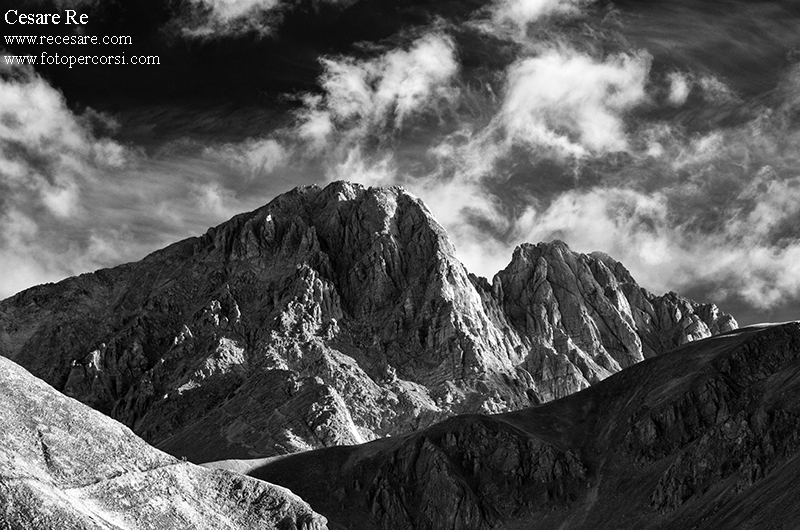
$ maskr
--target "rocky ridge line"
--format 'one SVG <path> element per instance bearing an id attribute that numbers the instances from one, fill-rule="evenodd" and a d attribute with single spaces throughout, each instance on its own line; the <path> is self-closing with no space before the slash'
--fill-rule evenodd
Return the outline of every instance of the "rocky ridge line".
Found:
<path id="1" fill-rule="evenodd" d="M 299 187 L 255 211 L 239 215 L 198 237 L 176 243 L 137 262 L 33 288 L 0 303 L 0 354 L 15 360 L 64 392 L 125 423 L 150 442 L 174 454 L 198 461 L 275 455 L 326 446 L 358 443 L 425 427 L 454 414 L 514 410 L 569 395 L 635 363 L 683 343 L 737 327 L 734 319 L 711 305 L 698 304 L 672 293 L 658 298 L 638 286 L 621 264 L 602 254 L 578 255 L 561 242 L 519 246 L 509 265 L 490 282 L 465 271 L 445 233 L 421 201 L 400 188 L 370 188 L 339 181 L 324 188 Z"/>

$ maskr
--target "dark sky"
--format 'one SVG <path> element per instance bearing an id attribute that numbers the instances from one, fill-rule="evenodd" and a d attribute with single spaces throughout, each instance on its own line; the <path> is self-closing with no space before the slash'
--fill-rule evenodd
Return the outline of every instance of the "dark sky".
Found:
<path id="1" fill-rule="evenodd" d="M 368 0 L 35 0 L 6 2 L 19 12 L 62 13 L 71 8 L 90 17 L 85 27 L 0 25 L 3 35 L 126 35 L 134 40 L 131 46 L 1 45 L 5 56 L 26 54 L 159 56 L 159 65 L 0 65 L 0 259 L 9 271 L 0 281 L 0 297 L 35 284 L 130 260 L 262 204 L 297 185 L 344 178 L 374 185 L 402 184 L 423 198 L 451 235 L 467 268 L 490 277 L 507 263 L 515 244 L 560 238 L 580 252 L 605 251 L 623 262 L 642 285 L 655 292 L 673 291 L 716 302 L 745 323 L 794 319 L 800 306 L 800 133 L 800 4 L 793 1 L 646 1 L 513 0 L 430 2 Z"/>

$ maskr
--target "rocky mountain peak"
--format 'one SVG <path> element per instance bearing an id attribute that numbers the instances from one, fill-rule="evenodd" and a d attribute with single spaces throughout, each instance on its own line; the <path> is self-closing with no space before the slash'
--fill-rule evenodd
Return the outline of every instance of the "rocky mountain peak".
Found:
<path id="1" fill-rule="evenodd" d="M 0 353 L 20 363 L 61 390 L 117 418 L 158 447 L 196 460 L 266 456 L 328 445 L 348 444 L 412 431 L 454 414 L 501 412 L 553 400 L 586 387 L 627 366 L 691 340 L 733 328 L 736 322 L 712 305 L 701 305 L 673 294 L 657 297 L 639 287 L 624 267 L 606 255 L 574 253 L 563 241 L 520 246 L 491 284 L 466 272 L 445 232 L 421 201 L 401 188 L 369 188 L 343 181 L 328 185 L 297 188 L 254 211 L 236 216 L 199 237 L 179 242 L 134 263 L 31 289 L 0 303 Z"/>
<path id="2" fill-rule="evenodd" d="M 659 298 L 638 286 L 623 265 L 603 253 L 581 254 L 572 251 L 566 243 L 557 240 L 549 243 L 525 244 L 515 249 L 511 263 L 494 277 L 492 290 L 512 325 L 523 335 L 531 338 L 531 353 L 527 360 L 529 371 L 543 376 L 537 379 L 542 382 L 550 381 L 544 392 L 550 399 L 566 395 L 564 388 L 574 391 L 596 382 L 628 366 L 684 343 L 735 328 L 737 323 L 731 316 L 721 314 L 714 304 L 699 304 L 671 293 Z M 554 370 L 551 359 L 561 359 L 560 367 Z"/>

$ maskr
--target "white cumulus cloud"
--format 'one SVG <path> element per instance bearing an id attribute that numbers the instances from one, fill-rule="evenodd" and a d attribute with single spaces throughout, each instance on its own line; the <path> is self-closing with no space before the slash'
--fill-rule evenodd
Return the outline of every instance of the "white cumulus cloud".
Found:
<path id="1" fill-rule="evenodd" d="M 580 156 L 587 154 L 626 150 L 628 146 L 624 118 L 626 113 L 647 100 L 646 85 L 650 67 L 650 58 L 645 54 L 628 55 L 624 53 L 599 60 L 571 49 L 551 49 L 539 55 L 514 63 L 508 73 L 508 86 L 500 116 L 503 125 L 512 139 L 530 144 L 554 147 L 565 153 Z"/>

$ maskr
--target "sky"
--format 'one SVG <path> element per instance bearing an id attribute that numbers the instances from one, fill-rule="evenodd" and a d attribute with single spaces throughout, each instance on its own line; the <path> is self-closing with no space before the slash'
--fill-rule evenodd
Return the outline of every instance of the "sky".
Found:
<path id="1" fill-rule="evenodd" d="M 424 200 L 447 230 L 468 270 L 489 278 L 506 265 L 516 244 L 561 239 L 578 252 L 602 251 L 622 262 L 642 286 L 658 294 L 673 290 L 701 301 L 712 301 L 744 323 L 800 319 L 800 31 L 800 5 L 796 1 L 688 0 L 452 0 L 7 0 L 2 12 L 62 14 L 60 25 L 0 25 L 0 298 L 44 282 L 127 262 L 261 205 L 296 186 L 345 179 L 375 186 L 401 185 Z M 12 35 L 131 37 L 131 45 L 12 44 L 4 39 Z M 40 64 L 42 56 L 125 56 L 125 64 L 87 65 Z M 10 55 L 36 55 L 37 65 L 7 64 Z M 86 25 L 63 23 L 68 9 L 88 16 Z M 132 58 L 157 56 L 159 64 L 133 65 Z"/>

